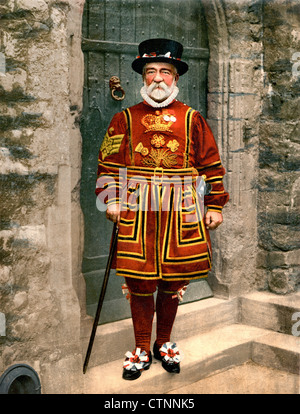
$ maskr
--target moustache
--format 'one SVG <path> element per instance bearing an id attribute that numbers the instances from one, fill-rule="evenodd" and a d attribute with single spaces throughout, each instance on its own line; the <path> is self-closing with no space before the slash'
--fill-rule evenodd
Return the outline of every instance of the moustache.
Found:
<path id="1" fill-rule="evenodd" d="M 153 82 L 147 87 L 148 93 L 150 93 L 155 90 L 157 89 L 161 89 L 165 91 L 169 91 L 170 88 L 166 85 L 164 81 L 163 81 L 159 83 L 155 82 Z"/>

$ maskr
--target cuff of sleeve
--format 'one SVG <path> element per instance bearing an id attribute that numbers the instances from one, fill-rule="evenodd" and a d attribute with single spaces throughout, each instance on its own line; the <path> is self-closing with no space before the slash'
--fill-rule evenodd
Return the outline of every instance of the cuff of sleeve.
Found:
<path id="1" fill-rule="evenodd" d="M 107 201 L 107 206 L 109 206 L 113 204 L 120 204 L 120 198 L 113 198 L 108 200 Z"/>
<path id="2" fill-rule="evenodd" d="M 222 211 L 223 207 L 221 206 L 208 205 L 207 207 L 207 211 L 212 211 L 222 213 Z"/>

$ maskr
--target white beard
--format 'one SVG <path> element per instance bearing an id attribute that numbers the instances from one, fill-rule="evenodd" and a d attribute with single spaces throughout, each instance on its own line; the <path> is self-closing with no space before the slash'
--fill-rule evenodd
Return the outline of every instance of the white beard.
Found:
<path id="1" fill-rule="evenodd" d="M 157 102 L 161 102 L 168 98 L 170 96 L 174 89 L 175 83 L 175 79 L 170 87 L 168 87 L 163 81 L 158 84 L 158 83 L 153 82 L 147 87 L 144 81 L 144 85 L 147 89 L 147 93 L 150 97 L 150 98 Z"/>
<path id="2" fill-rule="evenodd" d="M 145 83 L 141 90 L 141 94 L 144 100 L 150 105 L 154 107 L 166 107 L 175 99 L 179 92 L 178 88 L 175 84 L 175 79 L 172 84 L 169 88 L 163 81 L 159 85 L 160 89 L 157 88 L 157 84 L 153 82 L 152 84 L 147 87 Z"/>

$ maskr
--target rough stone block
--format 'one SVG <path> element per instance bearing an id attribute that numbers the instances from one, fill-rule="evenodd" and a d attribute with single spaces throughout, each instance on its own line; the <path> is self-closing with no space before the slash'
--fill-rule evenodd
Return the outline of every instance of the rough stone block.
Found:
<path id="1" fill-rule="evenodd" d="M 253 86 L 255 85 L 258 94 L 262 76 L 261 70 L 257 70 L 258 62 L 251 59 L 245 59 L 237 58 L 230 60 L 229 66 L 230 74 L 229 72 L 230 93 L 249 93 L 253 94 Z"/>
<path id="2" fill-rule="evenodd" d="M 296 290 L 298 282 L 300 284 L 300 278 L 299 267 L 293 267 L 291 266 L 287 269 L 272 269 L 269 273 L 268 279 L 269 289 L 273 292 L 279 294 L 286 294 L 291 293 Z"/>
<path id="3" fill-rule="evenodd" d="M 284 267 L 287 268 L 290 266 L 300 266 L 300 251 L 298 250 L 295 250 L 286 252 L 280 251 L 276 251 L 268 252 L 267 262 L 270 268 L 280 267 Z"/>

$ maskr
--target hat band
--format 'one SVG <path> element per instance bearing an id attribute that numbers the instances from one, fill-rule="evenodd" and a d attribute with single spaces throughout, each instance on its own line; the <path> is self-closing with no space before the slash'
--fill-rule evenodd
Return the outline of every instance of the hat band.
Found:
<path id="1" fill-rule="evenodd" d="M 163 55 L 159 55 L 155 52 L 150 52 L 150 54 L 144 53 L 143 56 L 137 56 L 136 58 L 138 59 L 142 57 L 142 58 L 146 58 L 161 57 L 173 59 L 179 60 L 179 61 L 182 59 L 178 58 L 174 58 L 171 56 L 171 52 L 167 52 L 167 53 Z"/>

